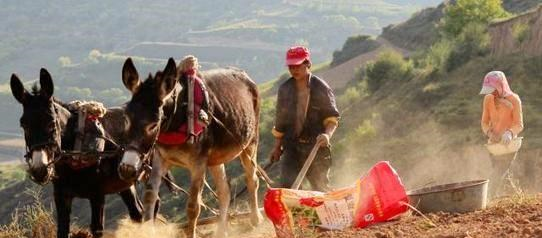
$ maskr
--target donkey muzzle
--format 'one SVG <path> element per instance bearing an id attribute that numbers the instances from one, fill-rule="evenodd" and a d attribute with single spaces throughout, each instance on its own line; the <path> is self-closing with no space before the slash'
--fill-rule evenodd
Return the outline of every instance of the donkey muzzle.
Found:
<path id="1" fill-rule="evenodd" d="M 140 159 L 138 154 L 132 151 L 127 151 L 124 155 L 122 160 L 119 165 L 118 169 L 118 173 L 120 178 L 126 181 L 135 181 L 138 177 L 140 171 L 141 165 Z"/>
<path id="2" fill-rule="evenodd" d="M 138 173 L 138 169 L 134 166 L 126 164 L 121 163 L 119 166 L 118 171 L 119 176 L 122 180 L 129 181 L 135 181 L 137 178 Z"/>
<path id="3" fill-rule="evenodd" d="M 53 168 L 50 166 L 45 166 L 37 168 L 30 169 L 26 172 L 28 173 L 31 180 L 40 185 L 45 185 L 50 182 L 53 176 L 54 172 Z"/>

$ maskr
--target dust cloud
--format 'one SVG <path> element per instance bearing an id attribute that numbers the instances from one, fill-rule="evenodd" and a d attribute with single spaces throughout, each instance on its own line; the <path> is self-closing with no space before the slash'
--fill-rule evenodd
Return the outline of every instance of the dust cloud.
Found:
<path id="1" fill-rule="evenodd" d="M 424 123 L 419 124 L 395 135 L 395 130 L 382 122 L 374 122 L 378 136 L 370 142 L 359 144 L 352 143 L 348 145 L 347 158 L 333 158 L 336 162 L 331 171 L 332 182 L 335 187 L 351 186 L 378 161 L 390 161 L 391 165 L 395 168 L 407 190 L 417 189 L 422 187 L 473 180 L 489 179 L 492 168 L 489 155 L 482 142 L 469 138 L 468 131 L 451 131 L 442 127 L 435 121 L 426 119 Z M 406 123 L 403 120 L 403 124 L 412 126 L 414 123 Z M 413 122 L 419 118 L 410 118 Z M 477 135 L 469 135 L 474 138 Z"/>
<path id="2" fill-rule="evenodd" d="M 159 238 L 168 238 L 185 237 L 183 232 L 179 228 L 176 224 L 171 224 L 157 221 L 153 224 L 152 222 L 147 222 L 142 224 L 134 223 L 127 218 L 119 221 L 118 228 L 111 234 L 105 235 L 104 238 L 146 238 L 150 237 Z"/>

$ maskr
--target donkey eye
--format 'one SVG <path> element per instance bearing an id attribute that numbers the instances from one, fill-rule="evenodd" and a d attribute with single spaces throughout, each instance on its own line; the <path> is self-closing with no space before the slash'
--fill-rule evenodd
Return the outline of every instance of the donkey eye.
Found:
<path id="1" fill-rule="evenodd" d="M 158 123 L 153 123 L 148 126 L 147 127 L 147 131 L 150 132 L 155 132 L 153 131 L 157 130 L 158 126 Z"/>
<path id="2" fill-rule="evenodd" d="M 153 123 L 149 125 L 148 125 L 146 129 L 147 129 L 147 134 L 154 134 L 158 128 L 158 123 Z"/>

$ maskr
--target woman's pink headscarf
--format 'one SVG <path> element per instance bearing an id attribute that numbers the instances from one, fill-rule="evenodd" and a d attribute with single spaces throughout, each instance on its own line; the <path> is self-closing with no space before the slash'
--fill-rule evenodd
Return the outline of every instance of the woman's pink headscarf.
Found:
<path id="1" fill-rule="evenodd" d="M 502 71 L 492 71 L 488 73 L 485 75 L 482 88 L 480 94 L 489 94 L 493 92 L 496 89 L 500 97 L 506 97 L 512 95 L 513 95 L 513 93 L 508 84 L 507 79 L 505 75 Z"/>

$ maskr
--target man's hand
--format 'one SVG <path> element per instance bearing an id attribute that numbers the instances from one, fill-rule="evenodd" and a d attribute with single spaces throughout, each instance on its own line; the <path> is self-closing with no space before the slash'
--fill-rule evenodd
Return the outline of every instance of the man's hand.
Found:
<path id="1" fill-rule="evenodd" d="M 281 156 L 283 152 L 283 151 L 281 146 L 275 146 L 271 152 L 270 158 L 270 162 L 273 163 L 279 161 Z"/>
<path id="2" fill-rule="evenodd" d="M 316 139 L 316 143 L 323 147 L 331 145 L 330 144 L 330 136 L 328 134 L 324 133 L 323 133 L 319 135 L 318 136 Z"/>
<path id="3" fill-rule="evenodd" d="M 275 139 L 275 144 L 274 142 L 273 148 L 271 152 L 270 158 L 270 162 L 273 163 L 279 161 L 281 156 L 283 152 L 282 145 L 282 139 L 277 137 Z"/>

